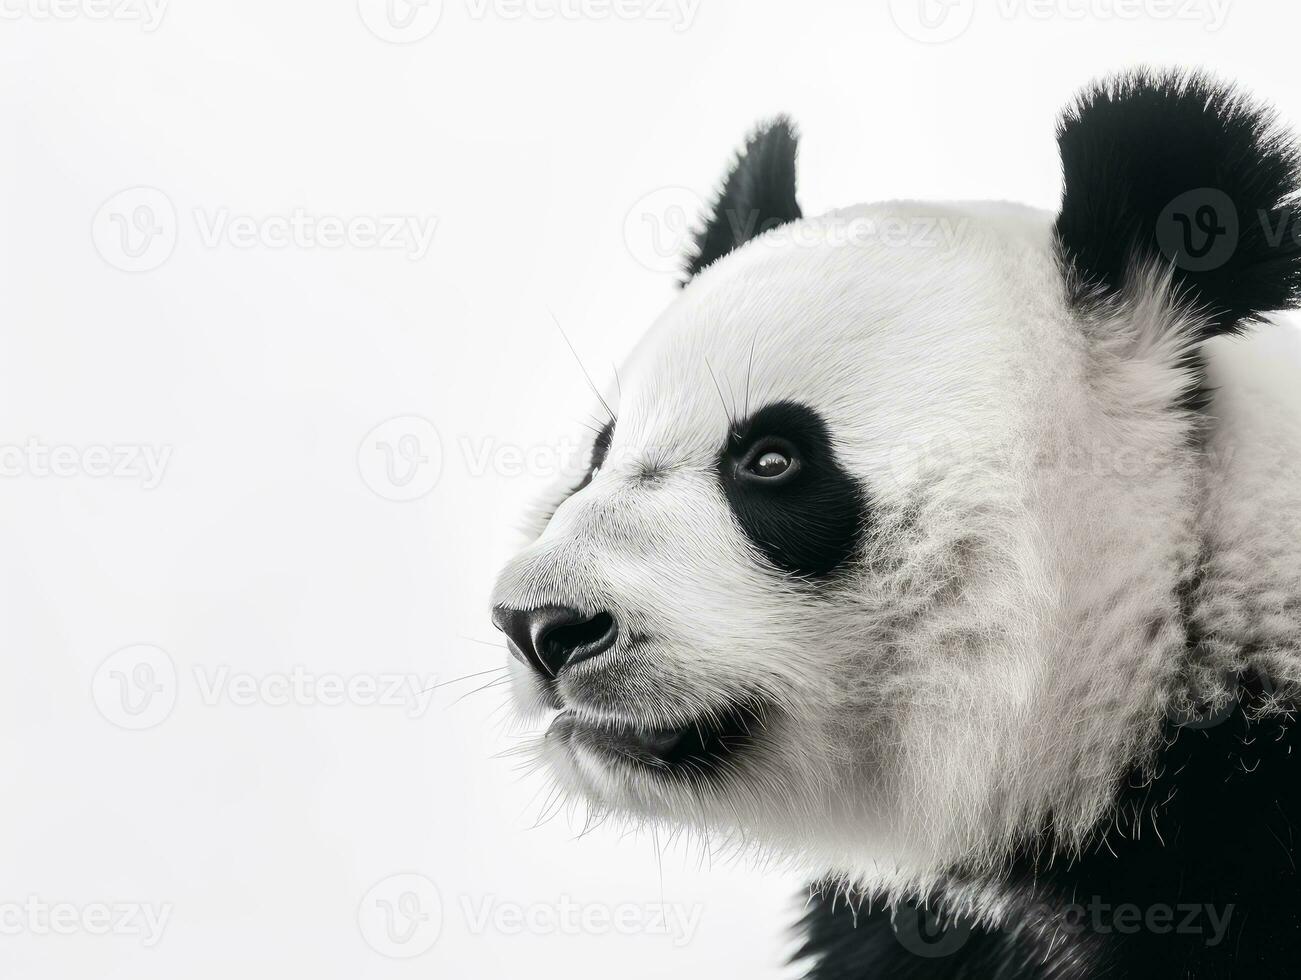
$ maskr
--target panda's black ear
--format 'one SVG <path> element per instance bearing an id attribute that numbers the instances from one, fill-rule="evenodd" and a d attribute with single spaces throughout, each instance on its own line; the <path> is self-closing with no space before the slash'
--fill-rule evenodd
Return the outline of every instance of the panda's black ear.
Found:
<path id="1" fill-rule="evenodd" d="M 1085 304 L 1120 292 L 1136 269 L 1154 262 L 1171 271 L 1179 294 L 1203 313 L 1203 337 L 1237 331 L 1269 312 L 1301 304 L 1301 223 L 1293 224 L 1292 204 L 1298 188 L 1298 145 L 1279 126 L 1273 112 L 1199 73 L 1157 73 L 1139 71 L 1096 85 L 1085 92 L 1064 113 L 1057 131 L 1064 173 L 1064 195 L 1055 230 L 1077 302 Z"/>
<path id="2" fill-rule="evenodd" d="M 702 269 L 751 239 L 774 227 L 799 219 L 802 215 L 797 201 L 795 168 L 798 138 L 791 121 L 782 115 L 755 130 L 749 138 L 726 179 L 710 214 L 695 236 L 694 247 L 686 260 L 682 286 L 694 278 Z"/>

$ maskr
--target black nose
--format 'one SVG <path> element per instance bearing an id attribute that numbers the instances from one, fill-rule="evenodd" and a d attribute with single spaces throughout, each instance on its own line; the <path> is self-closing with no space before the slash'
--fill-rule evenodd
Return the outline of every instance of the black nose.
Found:
<path id="1" fill-rule="evenodd" d="M 530 610 L 519 610 L 497 605 L 493 611 L 492 621 L 511 641 L 512 651 L 521 661 L 550 677 L 555 677 L 563 667 L 597 656 L 612 647 L 617 633 L 616 623 L 609 613 L 601 612 L 588 616 L 571 607 L 561 606 L 545 606 Z"/>

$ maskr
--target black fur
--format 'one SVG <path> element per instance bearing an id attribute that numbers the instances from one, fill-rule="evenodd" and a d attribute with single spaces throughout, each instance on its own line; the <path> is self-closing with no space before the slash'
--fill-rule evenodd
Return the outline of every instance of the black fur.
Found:
<path id="1" fill-rule="evenodd" d="M 687 258 L 681 285 L 685 285 L 707 266 L 763 232 L 800 218 L 802 214 L 796 199 L 796 171 L 797 138 L 789 118 L 779 117 L 752 133 L 734 164 L 702 229 L 697 232 L 692 252 Z"/>
<path id="2" fill-rule="evenodd" d="M 812 408 L 795 402 L 780 402 L 765 406 L 732 430 L 719 462 L 720 480 L 733 511 L 751 541 L 779 569 L 805 578 L 829 574 L 857 549 L 868 518 L 867 495 L 858 483 L 837 461 L 825 422 Z M 776 439 L 791 447 L 798 457 L 799 469 L 790 479 L 773 484 L 747 479 L 739 471 L 751 449 L 765 439 Z"/>
<path id="3" fill-rule="evenodd" d="M 613 419 L 607 422 L 597 434 L 591 452 L 589 466 L 582 479 L 572 492 L 577 493 L 589 485 L 597 472 L 604 463 L 609 451 L 613 436 L 615 422 Z"/>
<path id="4" fill-rule="evenodd" d="M 1294 222 L 1293 207 L 1299 186 L 1298 146 L 1278 127 L 1274 113 L 1200 74 L 1135 72 L 1090 88 L 1063 114 L 1058 133 L 1064 176 L 1064 195 L 1056 229 L 1060 250 L 1072 274 L 1076 302 L 1084 304 L 1122 292 L 1136 263 L 1156 261 L 1172 267 L 1177 289 L 1205 313 L 1203 337 L 1239 330 L 1270 312 L 1301 304 L 1301 222 Z"/>
<path id="5" fill-rule="evenodd" d="M 1239 680 L 1236 702 L 1218 715 L 1189 724 L 1168 723 L 1167 743 L 1154 779 L 1132 778 L 1089 849 L 1073 861 L 1028 849 L 1017 855 L 1003 885 L 1013 905 L 1001 929 L 986 930 L 960 920 L 939 924 L 915 905 L 903 906 L 894 919 L 881 907 L 855 915 L 843 898 L 835 909 L 827 896 L 817 900 L 805 921 L 807 941 L 801 955 L 812 959 L 811 980 L 859 980 L 870 977 L 1075 978 L 1295 977 L 1301 967 L 1301 886 L 1296 865 L 1297 823 L 1301 818 L 1301 742 L 1290 716 L 1253 717 L 1253 711 L 1272 695 L 1268 680 L 1254 675 Z M 1040 931 L 1031 926 L 1041 915 L 1060 916 L 1067 910 L 1067 925 Z M 1216 942 L 1216 920 L 1223 932 Z"/>

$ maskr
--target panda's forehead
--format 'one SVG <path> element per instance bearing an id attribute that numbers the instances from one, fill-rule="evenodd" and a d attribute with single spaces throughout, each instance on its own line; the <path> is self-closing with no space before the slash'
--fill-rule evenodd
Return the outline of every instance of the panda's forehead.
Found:
<path id="1" fill-rule="evenodd" d="M 1039 291 L 1055 276 L 1046 214 L 1014 205 L 900 203 L 864 206 L 801 222 L 789 234 L 757 239 L 703 272 L 661 316 L 622 368 L 615 446 L 657 464 L 710 462 L 730 429 L 767 404 L 795 401 L 816 411 L 838 435 L 884 415 L 916 416 L 982 380 L 980 358 L 971 356 L 985 334 L 993 344 L 989 359 L 1016 334 L 1016 319 L 1027 315 L 1023 292 Z M 897 232 L 851 239 L 850 223 L 858 221 Z M 998 374 L 992 363 L 986 379 Z"/>

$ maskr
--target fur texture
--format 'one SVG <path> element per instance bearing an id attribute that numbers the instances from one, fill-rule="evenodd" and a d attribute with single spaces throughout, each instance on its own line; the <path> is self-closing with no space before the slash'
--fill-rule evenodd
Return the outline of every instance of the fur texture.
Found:
<path id="1" fill-rule="evenodd" d="M 1243 234 L 1222 268 L 1193 271 L 1151 246 L 1169 199 L 1214 179 L 1242 210 L 1281 207 L 1294 191 L 1295 158 L 1265 114 L 1200 77 L 1141 75 L 1094 88 L 1067 115 L 1061 133 L 1067 183 L 1059 216 L 1007 204 L 889 202 L 799 220 L 787 126 L 755 135 L 728 181 L 686 286 L 630 357 L 592 473 L 557 491 L 558 506 L 500 577 L 493 602 L 516 610 L 561 604 L 620 624 L 614 648 L 548 678 L 512 662 L 516 698 L 528 719 L 560 714 L 535 750 L 562 788 L 593 808 L 781 856 L 824 884 L 809 925 L 812 976 L 1009 976 L 1180 975 L 1236 961 L 1153 933 L 1123 944 L 1110 931 L 1063 932 L 1061 916 L 1078 890 L 1140 904 L 1178 903 L 1185 864 L 1213 850 L 1195 887 L 1200 902 L 1254 906 L 1249 950 L 1296 956 L 1293 882 L 1256 865 L 1232 882 L 1232 819 L 1240 819 L 1258 862 L 1274 855 L 1260 834 L 1293 811 L 1287 721 L 1301 676 L 1301 413 L 1292 391 L 1301 353 L 1294 334 L 1212 340 L 1297 299 L 1296 253 Z M 793 438 L 816 472 L 841 472 L 860 491 L 858 516 L 835 532 L 810 525 L 810 536 L 849 542 L 845 556 L 802 575 L 754 533 L 719 467 L 745 455 L 746 422 L 766 406 L 803 405 L 824 427 L 824 439 Z M 900 944 L 888 921 L 925 905 L 975 937 L 947 958 L 930 958 Z M 1222 778 L 1251 763 L 1246 724 L 1271 724 L 1285 732 L 1236 818 Z M 673 768 L 655 746 L 674 744 L 694 728 L 712 764 Z M 723 236 L 718 217 L 739 210 L 783 219 L 745 240 Z M 1235 709 L 1248 685 L 1250 697 L 1210 750 L 1178 732 Z M 835 899 L 863 910 L 861 931 L 848 929 Z M 1192 410 L 1206 370 L 1206 411 Z M 1184 809 L 1166 805 L 1186 788 Z M 794 505 L 777 494 L 764 507 Z"/>
<path id="2" fill-rule="evenodd" d="M 1163 259 L 1171 265 L 1177 289 L 1198 306 L 1201 337 L 1237 331 L 1270 311 L 1294 307 L 1301 298 L 1301 264 L 1292 226 L 1299 162 L 1295 141 L 1279 127 L 1273 112 L 1201 74 L 1138 72 L 1090 87 L 1064 114 L 1058 133 L 1066 189 L 1056 224 L 1058 239 L 1071 265 L 1080 301 L 1122 292 L 1133 270 Z"/>
<path id="3" fill-rule="evenodd" d="M 773 122 L 759 128 L 751 135 L 724 182 L 711 211 L 696 235 L 694 246 L 686 261 L 683 282 L 684 286 L 705 268 L 743 244 L 771 229 L 803 217 L 795 193 L 795 170 L 798 138 L 788 118 L 778 116 Z"/>

